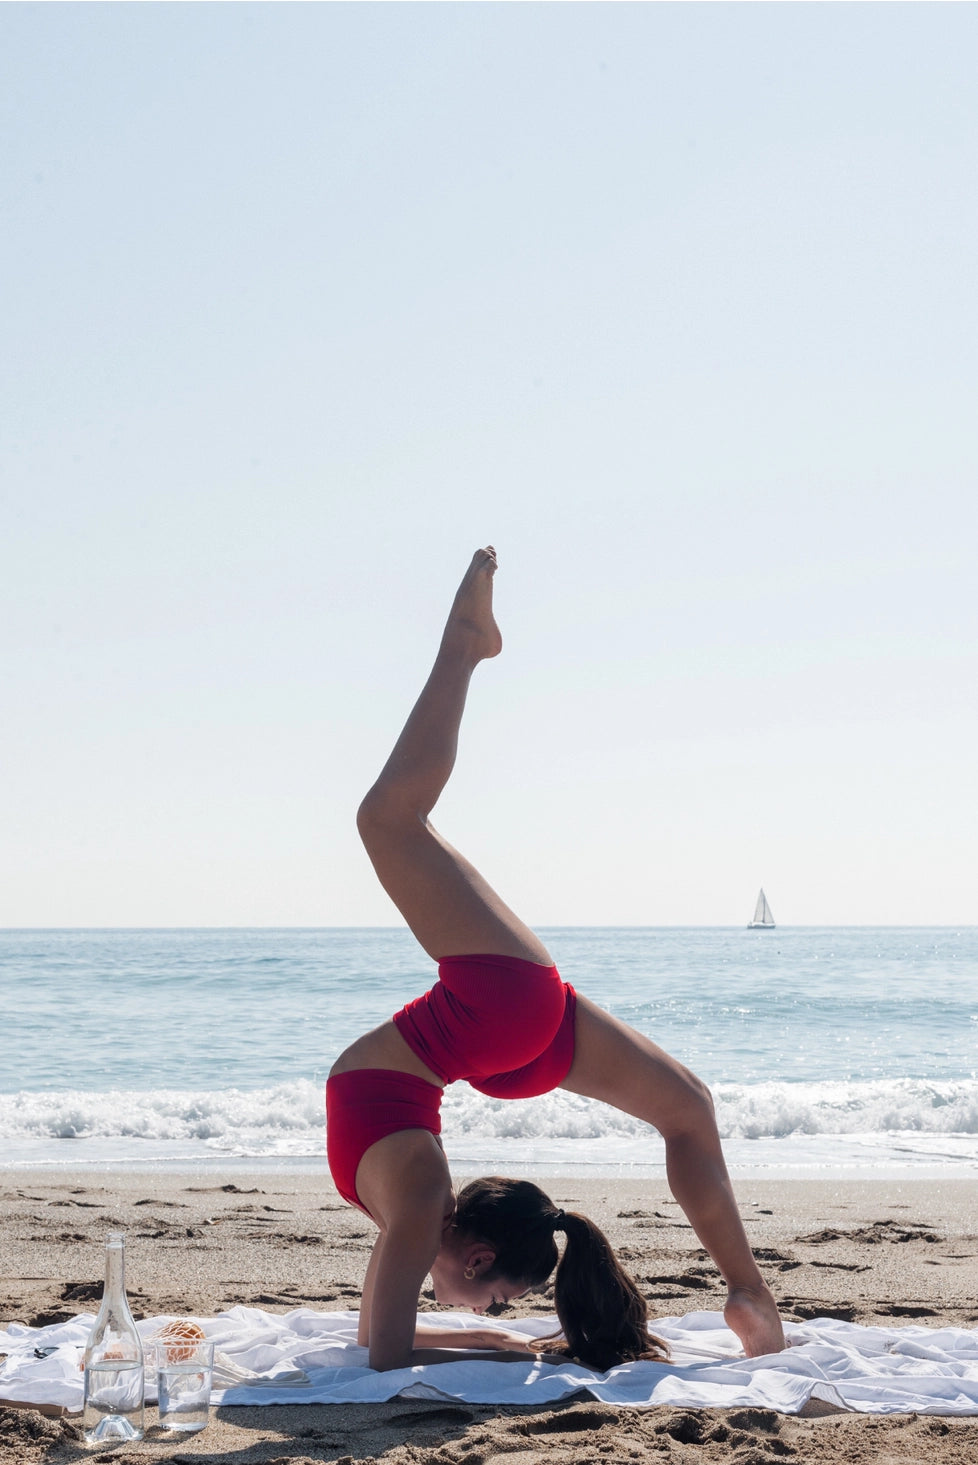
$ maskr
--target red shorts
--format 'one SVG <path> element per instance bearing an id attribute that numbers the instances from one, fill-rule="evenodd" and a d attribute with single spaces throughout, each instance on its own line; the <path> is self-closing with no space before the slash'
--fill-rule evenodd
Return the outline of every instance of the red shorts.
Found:
<path id="1" fill-rule="evenodd" d="M 558 1086 L 568 1074 L 574 1055 L 575 992 L 553 967 L 499 955 L 448 957 L 439 964 L 439 980 L 432 989 L 394 1014 L 395 1026 L 417 1057 L 447 1084 L 462 1079 L 490 1097 L 513 1099 L 541 1095 Z M 417 1127 L 439 1135 L 441 1089 L 422 1079 L 399 1071 L 368 1069 L 341 1073 L 327 1083 L 327 1146 L 330 1169 L 340 1195 L 359 1206 L 355 1183 L 357 1168 L 366 1150 L 387 1134 Z"/>
<path id="2" fill-rule="evenodd" d="M 473 1087 L 495 1098 L 527 1098 L 551 1091 L 565 1078 L 573 1060 L 575 996 L 573 989 L 562 981 L 556 968 L 514 958 L 490 955 L 446 958 L 439 963 L 439 980 L 432 989 L 394 1014 L 394 1024 L 415 1055 L 447 1084 L 464 1078 Z"/>

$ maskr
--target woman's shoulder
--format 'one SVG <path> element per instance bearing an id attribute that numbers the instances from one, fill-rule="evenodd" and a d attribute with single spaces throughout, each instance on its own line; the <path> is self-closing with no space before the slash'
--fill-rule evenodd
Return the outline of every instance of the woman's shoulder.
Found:
<path id="1" fill-rule="evenodd" d="M 364 1154 L 357 1171 L 357 1191 L 364 1206 L 378 1225 L 385 1230 L 408 1221 L 427 1227 L 436 1222 L 440 1228 L 454 1213 L 454 1193 L 446 1159 L 439 1140 L 429 1130 L 403 1128 L 376 1141 Z"/>

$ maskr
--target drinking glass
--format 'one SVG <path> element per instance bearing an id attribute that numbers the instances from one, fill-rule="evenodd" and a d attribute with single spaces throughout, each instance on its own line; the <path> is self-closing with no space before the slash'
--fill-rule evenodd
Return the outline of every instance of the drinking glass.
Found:
<path id="1" fill-rule="evenodd" d="M 185 1433 L 197 1432 L 207 1426 L 213 1377 L 214 1343 L 205 1341 L 157 1341 L 156 1348 L 159 1419 L 163 1429 Z"/>

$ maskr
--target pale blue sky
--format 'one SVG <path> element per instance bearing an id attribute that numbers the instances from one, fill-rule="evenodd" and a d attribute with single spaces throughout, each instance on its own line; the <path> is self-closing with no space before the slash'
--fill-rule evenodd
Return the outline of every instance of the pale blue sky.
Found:
<path id="1" fill-rule="evenodd" d="M 454 585 L 475 544 L 495 542 L 504 657 L 480 672 L 442 825 L 531 923 L 746 923 L 762 882 L 780 923 L 978 923 L 976 860 L 978 384 L 978 10 L 972 5 L 0 5 L 2 404 L 0 925 L 371 924 L 396 920 L 356 843 L 352 815 L 425 675 Z"/>

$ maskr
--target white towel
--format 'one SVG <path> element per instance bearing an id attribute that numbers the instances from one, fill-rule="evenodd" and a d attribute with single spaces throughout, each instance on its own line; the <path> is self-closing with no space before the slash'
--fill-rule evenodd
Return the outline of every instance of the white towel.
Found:
<path id="1" fill-rule="evenodd" d="M 654 1329 L 673 1349 L 672 1363 L 635 1362 L 599 1374 L 578 1365 L 464 1360 L 382 1373 L 369 1370 L 366 1351 L 356 1345 L 356 1312 L 322 1313 L 302 1308 L 281 1315 L 239 1305 L 199 1324 L 223 1359 L 211 1401 L 217 1406 L 384 1401 L 399 1396 L 488 1404 L 513 1403 L 544 1406 L 583 1389 L 605 1403 L 622 1406 L 726 1407 L 756 1405 L 792 1415 L 813 1398 L 847 1410 L 881 1414 L 911 1412 L 948 1415 L 978 1415 L 978 1328 L 862 1327 L 825 1317 L 786 1327 L 791 1347 L 781 1353 L 747 1360 L 718 1312 L 699 1312 L 655 1321 Z M 81 1409 L 83 1382 L 79 1362 L 93 1319 L 83 1314 L 69 1322 L 36 1329 L 13 1323 L 0 1337 L 0 1398 Z M 485 1325 L 485 1321 L 464 1313 L 425 1314 L 422 1321 L 446 1329 Z M 542 1338 L 556 1331 L 555 1318 L 506 1320 L 506 1328 Z M 169 1318 L 143 1319 L 138 1328 L 146 1340 Z M 55 1350 L 39 1359 L 35 1350 Z"/>

